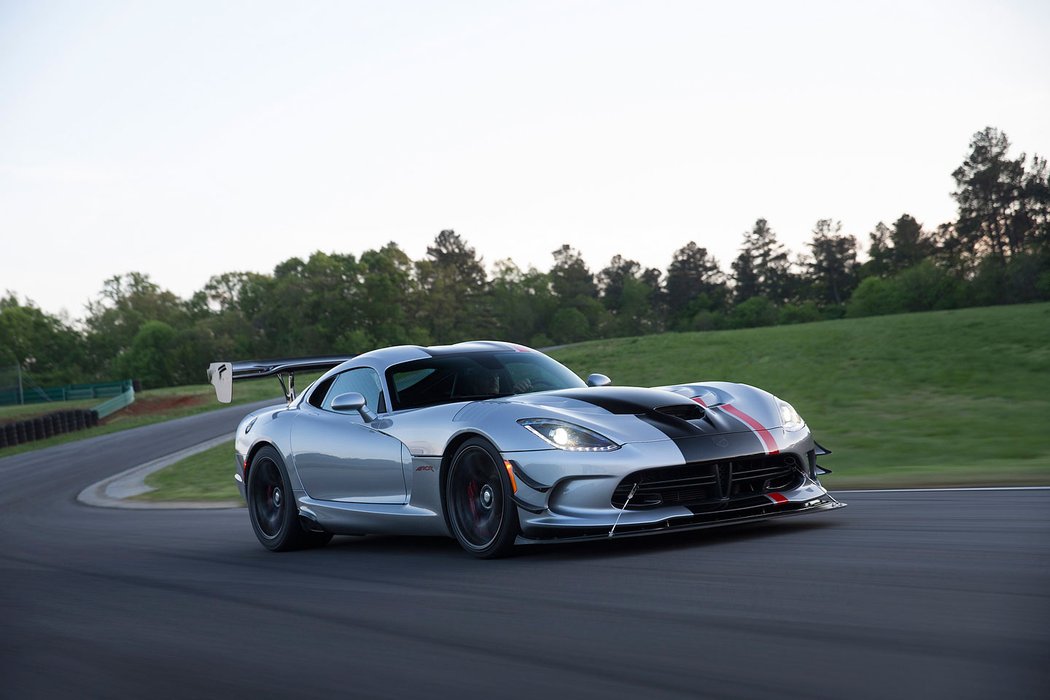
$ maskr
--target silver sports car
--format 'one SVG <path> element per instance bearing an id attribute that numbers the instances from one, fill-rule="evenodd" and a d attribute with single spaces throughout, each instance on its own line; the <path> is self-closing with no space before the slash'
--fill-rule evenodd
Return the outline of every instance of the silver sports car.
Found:
<path id="1" fill-rule="evenodd" d="M 285 390 L 287 405 L 255 411 L 244 418 L 236 432 L 236 479 L 245 498 L 254 531 L 265 548 L 280 551 L 324 544 L 334 535 L 395 534 L 454 536 L 467 552 L 485 558 L 506 555 L 515 544 L 632 536 L 738 523 L 843 507 L 820 485 L 816 457 L 828 453 L 814 441 L 804 421 L 789 403 L 749 385 L 707 381 L 652 388 L 608 386 L 609 378 L 594 373 L 585 382 L 560 363 L 533 349 L 502 342 L 481 341 L 434 347 L 398 346 L 356 356 L 212 364 L 208 372 L 220 401 L 231 401 L 233 380 L 277 376 Z M 299 395 L 294 390 L 294 372 L 328 370 Z"/>

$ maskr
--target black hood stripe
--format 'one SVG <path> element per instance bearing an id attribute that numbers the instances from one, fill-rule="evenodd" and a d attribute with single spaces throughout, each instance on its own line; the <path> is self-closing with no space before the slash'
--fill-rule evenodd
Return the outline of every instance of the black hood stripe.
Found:
<path id="1" fill-rule="evenodd" d="M 576 400 L 600 407 L 611 413 L 621 415 L 635 415 L 649 412 L 660 406 L 678 403 L 682 403 L 683 397 L 665 391 L 627 387 L 594 387 L 590 388 L 571 389 L 549 392 L 549 395 Z"/>
<path id="2" fill-rule="evenodd" d="M 677 404 L 694 404 L 691 399 L 668 391 L 623 387 L 596 388 L 565 390 L 551 393 L 561 397 L 577 400 L 597 406 L 617 415 L 634 415 L 644 422 L 654 427 L 674 442 L 681 452 L 686 463 L 707 461 L 711 459 L 711 439 L 730 434 L 733 442 L 741 443 L 740 448 L 742 452 L 750 454 L 767 453 L 767 448 L 753 428 L 740 419 L 717 410 L 705 409 L 704 419 L 688 421 L 659 412 L 657 408 Z"/>

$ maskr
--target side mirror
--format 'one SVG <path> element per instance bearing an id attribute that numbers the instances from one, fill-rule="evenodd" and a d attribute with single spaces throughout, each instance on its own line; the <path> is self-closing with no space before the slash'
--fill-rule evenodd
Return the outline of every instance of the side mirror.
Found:
<path id="1" fill-rule="evenodd" d="M 595 373 L 588 376 L 586 380 L 586 384 L 591 387 L 599 387 L 608 385 L 611 383 L 611 379 L 606 375 Z"/>
<path id="2" fill-rule="evenodd" d="M 367 405 L 364 396 L 357 392 L 349 392 L 336 396 L 331 403 L 332 410 L 340 412 L 344 412 L 357 411 L 366 423 L 370 423 L 376 420 L 377 416 Z"/>

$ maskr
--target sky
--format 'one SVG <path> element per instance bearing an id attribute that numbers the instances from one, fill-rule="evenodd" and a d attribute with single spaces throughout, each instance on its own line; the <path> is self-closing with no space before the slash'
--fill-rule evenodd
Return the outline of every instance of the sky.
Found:
<path id="1" fill-rule="evenodd" d="M 576 247 L 596 272 L 616 253 L 662 270 L 689 240 L 709 249 L 727 271 L 745 232 L 761 216 L 791 250 L 802 253 L 817 219 L 833 218 L 865 245 L 876 224 L 909 213 L 930 229 L 955 217 L 951 173 L 965 159 L 972 134 L 988 125 L 1004 130 L 1019 152 L 1050 156 L 1050 3 L 1037 1 L 807 2 L 604 1 L 355 2 L 0 0 L 0 288 L 76 319 L 110 276 L 138 270 L 185 299 L 223 271 L 271 272 L 277 262 L 318 251 L 358 254 L 393 241 L 418 260 L 441 229 L 454 229 L 491 265 L 502 258 L 546 270 L 562 243 Z"/>

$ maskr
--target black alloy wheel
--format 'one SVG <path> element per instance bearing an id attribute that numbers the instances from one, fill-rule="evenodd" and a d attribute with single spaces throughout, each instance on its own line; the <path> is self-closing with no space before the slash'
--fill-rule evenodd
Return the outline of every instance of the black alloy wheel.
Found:
<path id="1" fill-rule="evenodd" d="M 466 551 L 480 558 L 496 558 L 509 553 L 520 530 L 517 509 L 512 499 L 512 487 L 501 457 L 492 445 L 484 440 L 475 437 L 460 446 L 452 460 L 445 490 L 445 501 L 449 523 L 455 537 Z"/>
<path id="2" fill-rule="evenodd" d="M 332 538 L 330 533 L 308 531 L 302 526 L 290 483 L 280 455 L 274 448 L 267 446 L 260 449 L 252 459 L 248 474 L 247 498 L 250 521 L 257 538 L 270 551 L 287 551 L 323 545 Z"/>

